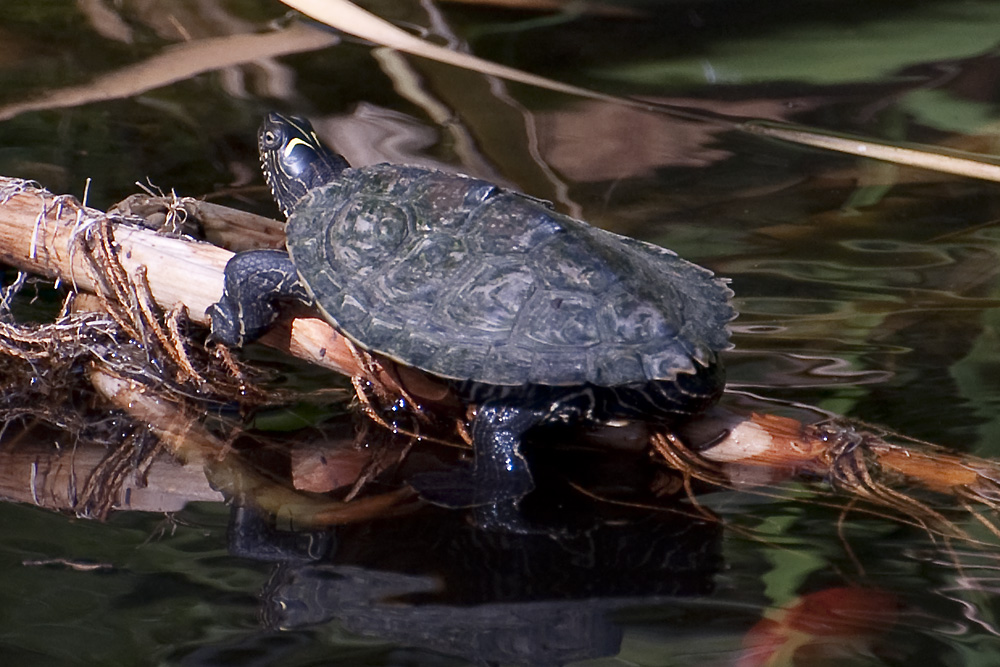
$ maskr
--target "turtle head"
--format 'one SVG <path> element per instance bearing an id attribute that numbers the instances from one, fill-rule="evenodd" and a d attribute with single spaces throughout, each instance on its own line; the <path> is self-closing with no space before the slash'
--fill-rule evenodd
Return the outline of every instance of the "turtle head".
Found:
<path id="1" fill-rule="evenodd" d="M 323 145 L 310 123 L 306 119 L 271 112 L 266 117 L 258 133 L 258 144 L 263 173 L 277 203 L 286 216 L 291 215 L 298 201 L 310 190 L 335 180 L 343 170 L 350 166 L 344 158 Z"/>

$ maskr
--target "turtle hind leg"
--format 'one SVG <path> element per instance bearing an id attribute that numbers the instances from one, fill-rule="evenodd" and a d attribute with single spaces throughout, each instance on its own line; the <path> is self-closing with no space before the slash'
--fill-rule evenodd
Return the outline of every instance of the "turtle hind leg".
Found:
<path id="1" fill-rule="evenodd" d="M 472 429 L 474 463 L 471 470 L 431 472 L 419 475 L 411 482 L 423 499 L 434 504 L 452 508 L 477 508 L 477 517 L 493 517 L 478 522 L 485 528 L 498 528 L 521 533 L 517 526 L 517 503 L 535 487 L 528 463 L 520 448 L 524 434 L 544 419 L 545 414 L 541 410 L 499 401 L 486 401 L 479 407 Z"/>
<path id="2" fill-rule="evenodd" d="M 472 436 L 475 455 L 473 474 L 483 496 L 491 501 L 500 498 L 515 498 L 519 499 L 534 489 L 534 483 L 528 464 L 520 448 L 524 435 L 533 427 L 540 423 L 544 416 L 541 412 L 532 408 L 517 406 L 498 401 L 491 401 L 479 406 L 472 430 Z"/>
<path id="3" fill-rule="evenodd" d="M 225 284 L 222 298 L 206 311 L 211 319 L 211 337 L 229 346 L 239 347 L 260 337 L 278 316 L 277 304 L 282 301 L 300 301 L 307 304 L 311 301 L 287 252 L 280 250 L 253 250 L 235 254 L 228 262 L 225 269 Z"/>

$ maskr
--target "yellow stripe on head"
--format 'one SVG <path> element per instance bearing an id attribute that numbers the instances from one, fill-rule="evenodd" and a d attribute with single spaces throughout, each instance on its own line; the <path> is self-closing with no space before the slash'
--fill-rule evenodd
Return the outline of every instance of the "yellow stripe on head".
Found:
<path id="1" fill-rule="evenodd" d="M 282 150 L 283 154 L 286 158 L 291 156 L 292 153 L 296 146 L 303 145 L 311 149 L 315 152 L 315 147 L 316 145 L 298 137 L 294 137 L 288 141 Z"/>

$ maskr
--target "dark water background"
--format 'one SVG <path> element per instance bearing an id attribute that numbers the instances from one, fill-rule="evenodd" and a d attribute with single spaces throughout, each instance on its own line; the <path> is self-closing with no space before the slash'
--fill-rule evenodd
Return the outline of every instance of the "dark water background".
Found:
<path id="1" fill-rule="evenodd" d="M 446 165 L 513 185 L 603 227 L 665 245 L 731 279 L 741 313 L 727 360 L 732 389 L 814 406 L 981 457 L 1000 457 L 998 185 L 879 164 L 499 81 L 414 58 L 372 53 L 372 47 L 349 38 L 333 48 L 212 71 L 118 99 L 22 113 L 0 122 L 0 174 L 35 179 L 53 191 L 80 195 L 90 177 L 89 203 L 102 209 L 135 191 L 137 180 L 276 217 L 258 170 L 254 135 L 263 112 L 273 109 L 305 115 L 355 164 L 390 161 Z M 983 2 L 621 2 L 634 16 L 509 11 L 460 3 L 368 2 L 364 6 L 440 43 L 452 41 L 480 56 L 579 86 L 744 117 L 780 119 L 889 142 L 925 142 L 996 154 L 1000 127 L 1000 4 Z M 258 618 L 273 566 L 229 555 L 226 547 L 227 507 L 200 503 L 171 516 L 119 513 L 103 525 L 17 504 L 0 505 L 0 655 L 6 664 L 306 664 L 453 665 L 468 659 L 386 632 L 367 637 L 342 619 L 295 631 L 265 630 Z M 875 518 L 852 517 L 838 526 L 839 510 L 792 499 L 721 493 L 705 501 L 725 519 L 717 544 L 719 562 L 704 593 L 632 602 L 613 612 L 623 636 L 619 655 L 579 661 L 588 665 L 734 664 L 744 635 L 766 612 L 814 591 L 853 584 L 893 591 L 901 610 L 896 623 L 872 644 L 850 645 L 831 664 L 992 664 L 1000 659 L 993 590 L 997 552 L 966 555 L 963 545 L 934 543 L 922 530 Z M 173 43 L 264 29 L 286 11 L 277 1 L 79 2 L 49 0 L 4 7 L 0 23 L 0 109 L 96 77 L 160 53 Z M 23 565 L 27 561 L 58 558 L 111 564 L 98 571 Z M 648 572 L 650 593 L 663 586 Z M 23 307 L 44 314 L 45 302 Z"/>

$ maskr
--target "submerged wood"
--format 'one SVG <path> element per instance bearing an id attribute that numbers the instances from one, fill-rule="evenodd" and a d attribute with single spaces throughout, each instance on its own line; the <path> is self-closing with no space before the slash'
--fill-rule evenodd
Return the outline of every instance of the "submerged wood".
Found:
<path id="1" fill-rule="evenodd" d="M 792 418 L 763 414 L 739 415 L 717 408 L 706 418 L 684 426 L 680 433 L 694 442 L 712 441 L 713 445 L 699 451 L 700 456 L 736 476 L 740 466 L 765 467 L 797 474 L 804 472 L 827 477 L 835 465 L 837 455 L 850 455 L 853 449 L 863 448 L 864 453 L 874 455 L 875 463 L 883 470 L 911 480 L 934 492 L 952 494 L 988 481 L 1000 468 L 995 462 L 952 453 L 935 448 L 905 447 L 890 443 L 876 434 L 859 430 L 847 423 L 827 425 L 805 424 Z"/>

